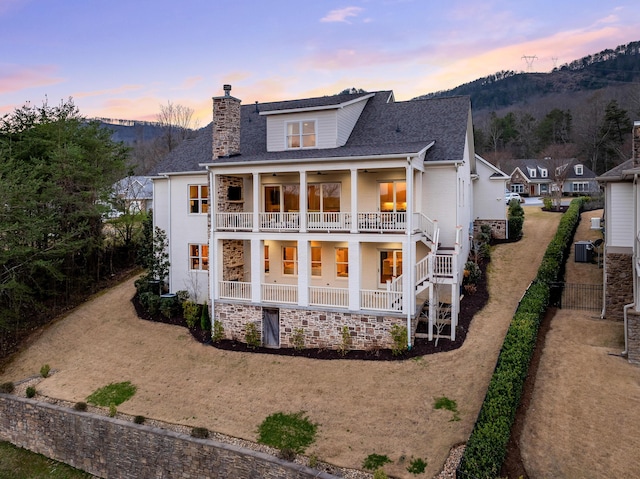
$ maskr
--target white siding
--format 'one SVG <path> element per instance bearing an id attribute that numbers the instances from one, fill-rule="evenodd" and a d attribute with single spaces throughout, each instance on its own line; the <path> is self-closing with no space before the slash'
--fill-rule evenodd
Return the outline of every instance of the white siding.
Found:
<path id="1" fill-rule="evenodd" d="M 317 148 L 333 148 L 337 146 L 337 115 L 336 110 L 331 110 L 327 111 L 320 111 L 273 115 L 267 116 L 267 151 L 282 151 L 286 149 L 286 137 L 285 124 L 289 121 L 316 120 Z"/>
<path id="2" fill-rule="evenodd" d="M 609 195 L 607 207 L 607 245 L 615 247 L 632 247 L 634 238 L 633 223 L 633 185 L 630 183 L 611 183 L 607 184 L 607 188 Z"/>
<path id="3" fill-rule="evenodd" d="M 361 101 L 354 104 L 349 105 L 337 112 L 337 146 L 343 146 L 348 139 L 359 117 L 367 102 Z"/>
<path id="4" fill-rule="evenodd" d="M 457 212 L 457 181 L 455 168 L 453 166 L 431 167 L 427 164 L 426 172 L 423 176 L 423 187 L 422 210 L 430 219 L 437 220 L 440 230 L 440 239 L 443 246 L 452 247 L 454 244 L 456 227 L 458 223 Z"/>
<path id="5" fill-rule="evenodd" d="M 477 160 L 476 163 L 478 178 L 473 184 L 474 211 L 473 218 L 496 220 L 495 219 L 505 220 L 507 211 L 504 199 L 504 193 L 506 184 L 506 180 L 494 179 L 490 178 L 495 172 L 483 160 Z"/>

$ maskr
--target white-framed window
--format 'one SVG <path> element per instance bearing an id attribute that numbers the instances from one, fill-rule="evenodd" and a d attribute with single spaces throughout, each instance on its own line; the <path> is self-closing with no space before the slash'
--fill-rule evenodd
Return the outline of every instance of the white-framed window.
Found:
<path id="1" fill-rule="evenodd" d="M 524 185 L 522 184 L 512 184 L 511 187 L 511 192 L 516 193 L 524 193 Z"/>
<path id="2" fill-rule="evenodd" d="M 379 286 L 382 287 L 386 286 L 387 281 L 391 281 L 401 275 L 402 275 L 402 250 L 380 250 L 380 260 L 379 269 L 380 273 L 379 280 Z"/>
<path id="3" fill-rule="evenodd" d="M 548 185 L 546 184 L 542 184 L 541 183 L 540 188 L 541 193 L 547 193 L 548 191 Z"/>
<path id="4" fill-rule="evenodd" d="M 340 212 L 341 183 L 336 182 L 329 183 L 312 183 L 308 184 L 307 204 L 309 212 Z"/>
<path id="5" fill-rule="evenodd" d="M 208 254 L 209 253 L 207 244 L 189 244 L 189 264 L 190 270 L 208 270 L 209 261 Z"/>
<path id="6" fill-rule="evenodd" d="M 528 168 L 529 177 L 531 178 L 535 178 L 536 176 L 536 169 L 534 168 Z"/>
<path id="7" fill-rule="evenodd" d="M 379 204 L 381 212 L 405 212 L 407 208 L 406 185 L 406 181 L 402 180 L 403 181 L 397 181 L 383 182 L 379 183 Z"/>
<path id="8" fill-rule="evenodd" d="M 572 192 L 585 192 L 589 191 L 588 184 L 588 182 L 573 182 L 572 185 Z"/>
<path id="9" fill-rule="evenodd" d="M 336 276 L 339 278 L 348 278 L 349 273 L 348 268 L 349 259 L 348 258 L 348 247 L 337 247 L 336 250 Z"/>
<path id="10" fill-rule="evenodd" d="M 579 176 L 583 175 L 583 165 L 579 164 L 577 166 L 576 164 L 574 168 L 575 170 L 575 174 Z"/>
<path id="11" fill-rule="evenodd" d="M 318 276 L 316 277 L 322 276 L 322 248 L 319 246 L 311 246 L 311 276 Z"/>
<path id="12" fill-rule="evenodd" d="M 204 214 L 208 213 L 209 205 L 209 201 L 208 197 L 209 193 L 209 189 L 208 185 L 189 185 L 189 213 L 196 214 Z"/>
<path id="13" fill-rule="evenodd" d="M 298 263 L 297 246 L 283 246 L 282 251 L 282 259 L 283 275 L 297 275 L 298 271 Z"/>
<path id="14" fill-rule="evenodd" d="M 547 178 L 548 176 L 548 170 L 545 168 L 540 168 L 540 176 L 543 178 Z"/>
<path id="15" fill-rule="evenodd" d="M 273 185 L 268 185 L 264 187 L 264 204 L 265 212 L 271 213 L 290 212 L 299 212 L 299 206 L 300 188 L 298 184 L 275 184 Z"/>
<path id="16" fill-rule="evenodd" d="M 292 121 L 286 123 L 286 147 L 290 149 L 305 148 L 311 148 L 316 147 L 316 120 L 302 120 L 300 121 Z"/>
<path id="17" fill-rule="evenodd" d="M 264 273 L 267 274 L 270 272 L 270 268 L 269 251 L 269 245 L 264 245 Z"/>

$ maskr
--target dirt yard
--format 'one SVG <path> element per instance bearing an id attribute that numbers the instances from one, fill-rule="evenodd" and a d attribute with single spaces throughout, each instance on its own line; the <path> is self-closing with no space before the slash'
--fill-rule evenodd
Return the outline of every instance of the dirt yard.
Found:
<path id="1" fill-rule="evenodd" d="M 306 453 L 340 467 L 360 468 L 364 459 L 372 453 L 385 454 L 395 462 L 384 467 L 389 475 L 400 478 L 416 477 L 405 471 L 411 457 L 428 460 L 427 472 L 419 477 L 433 477 L 440 472 L 452 446 L 467 440 L 479 410 L 506 330 L 520 297 L 536 273 L 541 257 L 559 222 L 560 214 L 542 212 L 539 207 L 525 207 L 524 237 L 520 242 L 495 246 L 488 270 L 490 302 L 473 320 L 464 345 L 456 350 L 403 361 L 328 361 L 224 351 L 197 343 L 184 328 L 138 320 L 130 300 L 134 293 L 132 279 L 100 295 L 44 329 L 2 372 L 0 381 L 17 381 L 37 374 L 45 362 L 57 372 L 38 384 L 37 393 L 74 402 L 83 401 L 96 389 L 113 382 L 130 381 L 138 387 L 135 397 L 118 407 L 121 412 L 203 428 L 255 442 L 257 426 L 271 413 L 305 411 L 310 419 L 319 424 L 319 437 Z M 605 455 L 611 459 L 616 451 L 631 451 L 629 441 L 605 439 L 595 426 L 618 422 L 622 427 L 640 427 L 640 422 L 613 411 L 625 401 L 635 401 L 636 409 L 626 404 L 624 412 L 637 411 L 637 376 L 619 393 L 616 372 L 630 368 L 621 358 L 606 355 L 606 351 L 620 351 L 619 334 L 598 334 L 607 323 L 579 318 L 589 326 L 571 340 L 590 343 L 581 346 L 565 340 L 554 350 L 561 355 L 542 371 L 552 379 L 553 402 L 545 413 L 534 412 L 526 444 L 539 454 L 527 453 L 531 469 L 541 471 L 539 477 L 573 477 L 547 474 L 559 463 L 573 462 L 591 472 Z M 457 401 L 461 421 L 451 421 L 452 412 L 433 409 L 434 399 L 443 396 Z M 580 457 L 563 456 L 579 438 L 585 447 L 597 440 L 608 441 L 608 447 L 598 448 L 597 454 L 580 449 Z M 580 347 L 592 350 L 598 346 L 600 353 L 585 373 L 570 372 L 571 365 L 586 366 Z M 572 399 L 579 386 L 589 390 L 589 406 L 584 407 L 585 399 Z M 598 363 L 614 364 L 599 376 L 592 375 Z M 579 420 L 588 408 L 596 417 L 586 424 Z M 572 440 L 558 448 L 548 446 L 566 437 Z M 557 376 L 568 372 L 567 380 Z M 640 437 L 636 432 L 627 437 Z"/>
<path id="2" fill-rule="evenodd" d="M 640 367 L 631 365 L 618 354 L 624 350 L 624 334 L 622 322 L 600 320 L 600 312 L 560 309 L 551 321 L 520 443 L 523 462 L 530 478 L 632 478 L 640 474 Z M 574 263 L 573 251 L 567 264 L 566 281 L 575 283 L 602 284 L 602 269 L 595 264 Z M 602 236 L 598 232 L 590 229 L 590 219 L 602 212 L 585 212 L 574 240 L 593 240 Z"/>

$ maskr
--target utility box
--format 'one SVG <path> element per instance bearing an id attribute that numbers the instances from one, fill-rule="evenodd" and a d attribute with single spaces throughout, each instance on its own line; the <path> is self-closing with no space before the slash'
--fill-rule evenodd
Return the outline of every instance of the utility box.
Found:
<path id="1" fill-rule="evenodd" d="M 597 230 L 601 229 L 601 218 L 597 217 L 592 217 L 591 220 L 591 225 L 590 229 Z"/>
<path id="2" fill-rule="evenodd" d="M 579 241 L 575 243 L 575 262 L 589 263 L 592 262 L 593 252 L 593 244 L 589 241 Z"/>

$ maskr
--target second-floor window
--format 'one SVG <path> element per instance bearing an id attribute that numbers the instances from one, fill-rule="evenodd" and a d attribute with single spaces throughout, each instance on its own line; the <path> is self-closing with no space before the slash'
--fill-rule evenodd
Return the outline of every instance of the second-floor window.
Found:
<path id="1" fill-rule="evenodd" d="M 269 185 L 264 187 L 264 196 L 265 212 L 271 213 L 290 212 L 299 212 L 299 203 L 300 189 L 298 184 L 290 184 L 288 185 Z"/>
<path id="2" fill-rule="evenodd" d="M 293 149 L 294 148 L 312 148 L 316 146 L 316 122 L 313 120 L 306 120 L 304 121 L 295 121 L 286 123 L 286 141 L 287 148 Z"/>
<path id="3" fill-rule="evenodd" d="M 308 212 L 340 212 L 341 183 L 321 183 L 319 184 L 308 184 Z"/>
<path id="4" fill-rule="evenodd" d="M 583 175 L 583 165 L 575 165 L 575 174 L 578 175 Z"/>
<path id="5" fill-rule="evenodd" d="M 189 254 L 190 270 L 208 270 L 208 245 L 204 244 L 189 244 Z"/>
<path id="6" fill-rule="evenodd" d="M 393 182 L 383 182 L 379 184 L 379 192 L 380 212 L 403 212 L 407 209 L 406 186 L 406 181 L 395 181 Z"/>
<path id="7" fill-rule="evenodd" d="M 208 193 L 209 189 L 207 185 L 189 185 L 189 212 L 195 214 L 204 214 L 208 213 Z"/>

